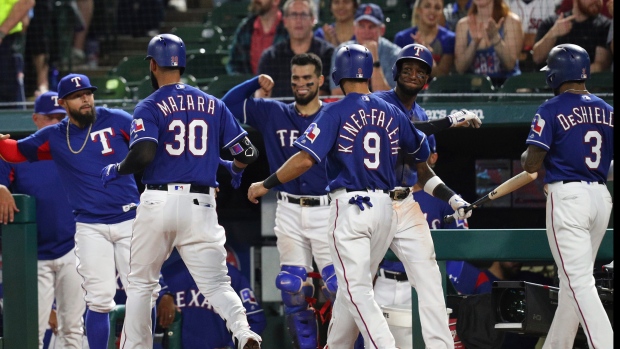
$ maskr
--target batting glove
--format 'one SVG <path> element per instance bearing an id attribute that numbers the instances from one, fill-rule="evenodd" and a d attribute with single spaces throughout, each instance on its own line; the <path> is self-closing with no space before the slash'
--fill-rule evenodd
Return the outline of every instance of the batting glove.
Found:
<path id="1" fill-rule="evenodd" d="M 467 109 L 463 109 L 455 113 L 449 115 L 448 117 L 451 123 L 451 127 L 469 127 L 480 128 L 482 122 L 478 116 L 470 111 L 466 110 Z"/>
<path id="2" fill-rule="evenodd" d="M 359 207 L 361 211 L 364 211 L 365 209 L 363 204 L 366 204 L 369 208 L 373 207 L 372 203 L 370 201 L 370 197 L 366 196 L 365 196 L 356 195 L 356 196 L 351 198 L 349 201 L 350 204 L 355 204 Z"/>
<path id="3" fill-rule="evenodd" d="M 121 175 L 118 173 L 119 163 L 114 163 L 116 164 L 110 164 L 103 168 L 101 172 L 101 179 L 104 187 L 107 187 L 108 183 L 116 179 Z"/>
<path id="4" fill-rule="evenodd" d="M 471 217 L 473 211 L 465 209 L 471 205 L 467 201 L 463 200 L 459 195 L 455 194 L 450 198 L 449 203 L 450 205 L 455 211 L 454 217 L 461 220 Z"/>
<path id="5" fill-rule="evenodd" d="M 227 169 L 229 173 L 230 173 L 232 177 L 231 184 L 234 189 L 238 189 L 240 187 L 243 170 L 237 173 L 233 171 L 233 161 L 224 160 L 220 158 L 219 160 L 219 164 Z"/>

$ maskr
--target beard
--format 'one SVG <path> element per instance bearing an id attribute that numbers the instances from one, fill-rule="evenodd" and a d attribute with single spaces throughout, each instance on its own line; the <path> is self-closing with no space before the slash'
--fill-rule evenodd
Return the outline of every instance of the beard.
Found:
<path id="1" fill-rule="evenodd" d="M 271 7 L 272 3 L 270 1 L 268 4 L 264 4 L 264 5 L 261 3 L 256 1 L 252 1 L 249 6 L 249 11 L 253 14 L 260 16 L 261 16 L 267 13 Z"/>
<path id="2" fill-rule="evenodd" d="M 303 96 L 298 95 L 296 91 L 293 92 L 295 101 L 296 104 L 304 106 L 311 102 L 317 95 L 318 93 L 318 86 L 316 90 L 309 90 L 309 92 L 307 95 Z"/>
<path id="3" fill-rule="evenodd" d="M 575 0 L 573 1 L 577 1 L 577 5 L 579 9 L 581 12 L 589 17 L 594 17 L 598 15 L 600 13 L 601 9 L 601 4 L 599 0 L 588 5 L 587 5 L 582 2 L 582 0 Z"/>
<path id="4" fill-rule="evenodd" d="M 150 71 L 150 77 L 151 85 L 155 91 L 159 89 L 159 87 L 158 83 L 152 71 Z"/>
<path id="5" fill-rule="evenodd" d="M 69 115 L 78 123 L 83 127 L 84 127 L 93 123 L 96 119 L 96 111 L 94 106 L 95 105 L 91 106 L 91 110 L 86 112 L 82 112 L 78 109 L 69 109 Z"/>
<path id="6" fill-rule="evenodd" d="M 417 96 L 417 95 L 423 88 L 423 86 L 422 86 L 418 88 L 411 88 L 407 86 L 399 81 L 397 81 L 397 85 L 398 85 L 400 91 L 401 91 L 405 94 L 411 97 Z"/>

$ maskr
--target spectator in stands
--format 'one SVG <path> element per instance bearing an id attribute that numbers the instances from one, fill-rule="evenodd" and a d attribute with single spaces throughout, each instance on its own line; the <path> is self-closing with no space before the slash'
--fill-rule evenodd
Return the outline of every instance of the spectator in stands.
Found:
<path id="1" fill-rule="evenodd" d="M 0 0 L 0 103 L 7 102 L 23 102 L 25 99 L 23 83 L 23 58 L 21 52 L 22 25 L 21 21 L 35 4 L 35 0 Z"/>
<path id="2" fill-rule="evenodd" d="M 467 15 L 472 4 L 474 0 L 457 0 L 453 2 L 451 1 L 447 2 L 443 10 L 443 19 L 440 19 L 440 24 L 444 26 L 449 30 L 455 32 L 456 30 L 456 26 L 459 20 Z"/>
<path id="3" fill-rule="evenodd" d="M 537 71 L 531 54 L 531 51 L 534 45 L 537 31 L 543 20 L 555 14 L 555 5 L 554 0 L 507 0 L 512 12 L 519 16 L 522 24 L 523 34 L 523 45 L 519 54 L 520 69 L 523 71 Z"/>
<path id="4" fill-rule="evenodd" d="M 252 14 L 241 22 L 235 32 L 230 51 L 229 60 L 226 67 L 228 74 L 257 74 L 259 62 L 262 53 L 269 47 L 283 41 L 288 40 L 288 34 L 284 26 L 282 18 L 282 13 L 279 8 L 280 0 L 254 0 L 250 3 L 249 10 Z"/>
<path id="5" fill-rule="evenodd" d="M 382 10 L 378 5 L 371 3 L 360 4 L 356 12 L 354 23 L 354 32 L 356 39 L 342 43 L 342 44 L 334 50 L 337 51 L 339 47 L 350 44 L 360 44 L 366 47 L 372 55 L 374 60 L 371 81 L 371 91 L 389 90 L 396 86 L 396 82 L 392 78 L 392 67 L 396 60 L 401 48 L 387 39 L 383 38 L 385 32 L 384 15 Z M 330 80 L 331 95 L 343 95 L 343 91 Z M 335 55 L 333 55 L 331 60 L 330 71 L 333 71 L 335 60 Z"/>
<path id="6" fill-rule="evenodd" d="M 118 2 L 117 12 L 118 16 L 117 22 L 119 27 L 119 33 L 125 34 L 129 34 L 135 37 L 152 37 L 158 35 L 160 26 L 164 19 L 164 0 L 124 0 Z"/>
<path id="7" fill-rule="evenodd" d="M 169 260 L 161 270 L 164 282 L 166 286 L 161 290 L 157 308 L 158 324 L 166 329 L 173 321 L 175 316 L 168 316 L 178 311 L 183 317 L 181 332 L 182 349 L 234 348 L 232 337 L 226 326 L 225 322 L 199 291 L 197 286 L 185 264 L 177 253 L 173 252 Z M 251 288 L 249 281 L 242 275 L 240 271 L 231 264 L 227 264 L 231 285 L 238 294 L 243 303 L 250 326 L 253 331 L 259 334 L 263 332 L 266 326 L 266 317 Z"/>
<path id="8" fill-rule="evenodd" d="M 25 74 L 25 91 L 27 96 L 33 96 L 37 97 L 49 90 L 49 58 L 50 48 L 52 15 L 53 5 L 52 0 L 37 0 L 33 10 L 33 14 L 26 32 L 25 61 L 26 72 L 35 72 Z"/>
<path id="9" fill-rule="evenodd" d="M 523 34 L 521 22 L 518 16 L 509 10 L 509 6 L 502 0 L 474 0 L 467 17 L 462 18 L 457 25 L 455 51 L 455 66 L 458 73 L 471 73 L 490 76 L 495 86 L 500 86 L 508 77 L 521 74 L 518 63 L 518 55 L 523 45 Z"/>
<path id="10" fill-rule="evenodd" d="M 283 6 L 284 20 L 284 25 L 289 35 L 289 39 L 273 45 L 263 53 L 259 62 L 258 74 L 265 74 L 271 76 L 275 84 L 270 96 L 262 95 L 263 89 L 257 90 L 256 98 L 265 97 L 294 97 L 291 88 L 291 69 L 281 69 L 285 66 L 290 66 L 291 59 L 297 54 L 306 53 L 313 53 L 320 57 L 323 62 L 330 61 L 334 51 L 334 47 L 324 40 L 314 37 L 313 31 L 317 10 L 312 0 L 287 0 Z M 331 75 L 328 66 L 324 65 L 322 73 L 326 80 L 319 90 L 319 95 L 330 95 L 329 83 Z"/>
<path id="11" fill-rule="evenodd" d="M 594 73 L 609 70 L 611 63 L 611 54 L 606 41 L 610 28 L 610 20 L 600 13 L 602 4 L 602 0 L 574 0 L 572 11 L 548 17 L 541 23 L 537 32 L 536 41 L 533 47 L 533 58 L 535 63 L 540 65 L 545 63 L 550 50 L 557 45 L 567 43 L 578 45 L 586 50 L 590 58 L 590 72 Z"/>
<path id="12" fill-rule="evenodd" d="M 76 0 L 77 5 L 80 14 L 82 18 L 82 26 L 81 30 L 77 30 L 74 35 L 73 45 L 72 52 L 72 64 L 82 64 L 86 62 L 85 44 L 88 33 L 93 15 L 94 9 L 94 0 Z"/>
<path id="13" fill-rule="evenodd" d="M 412 27 L 399 32 L 395 36 L 394 43 L 401 47 L 411 44 L 417 43 L 427 47 L 433 53 L 433 59 L 432 76 L 448 75 L 453 68 L 454 57 L 455 33 L 447 29 L 439 24 L 442 14 L 443 0 L 417 0 L 412 11 Z"/>
<path id="14" fill-rule="evenodd" d="M 607 39 L 607 43 L 611 53 L 612 57 L 612 65 L 611 69 L 613 72 L 613 57 L 614 53 L 613 34 L 613 0 L 609 0 L 607 4 L 608 10 L 612 15 L 612 17 L 609 30 Z"/>
<path id="15" fill-rule="evenodd" d="M 337 46 L 346 41 L 355 40 L 354 29 L 354 20 L 356 11 L 360 4 L 360 0 L 331 0 L 329 3 L 331 12 L 335 22 L 331 24 L 326 23 L 321 27 L 317 28 L 315 32 L 315 37 L 322 38 L 334 46 Z"/>

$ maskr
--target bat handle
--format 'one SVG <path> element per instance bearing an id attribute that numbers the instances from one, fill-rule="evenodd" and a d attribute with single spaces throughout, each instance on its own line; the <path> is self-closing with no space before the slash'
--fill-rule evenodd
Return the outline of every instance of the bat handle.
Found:
<path id="1" fill-rule="evenodd" d="M 451 224 L 457 219 L 456 215 L 457 215 L 456 211 L 454 214 L 450 215 L 446 215 L 444 218 L 444 223 L 447 224 Z M 464 208 L 465 213 L 466 212 L 471 211 L 472 209 L 476 207 L 477 206 L 471 205 L 469 205 Z"/>

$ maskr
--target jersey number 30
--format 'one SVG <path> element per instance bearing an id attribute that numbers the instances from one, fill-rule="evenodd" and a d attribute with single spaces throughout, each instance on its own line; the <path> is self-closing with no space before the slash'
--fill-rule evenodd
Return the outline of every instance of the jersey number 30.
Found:
<path id="1" fill-rule="evenodd" d="M 203 119 L 195 119 L 190 122 L 187 128 L 187 139 L 186 136 L 186 128 L 184 123 L 180 120 L 174 120 L 168 125 L 168 130 L 176 133 L 174 137 L 175 142 L 166 144 L 165 147 L 166 151 L 171 155 L 176 156 L 181 155 L 187 148 L 192 155 L 201 156 L 205 154 L 207 150 L 207 137 L 208 125 Z"/>

